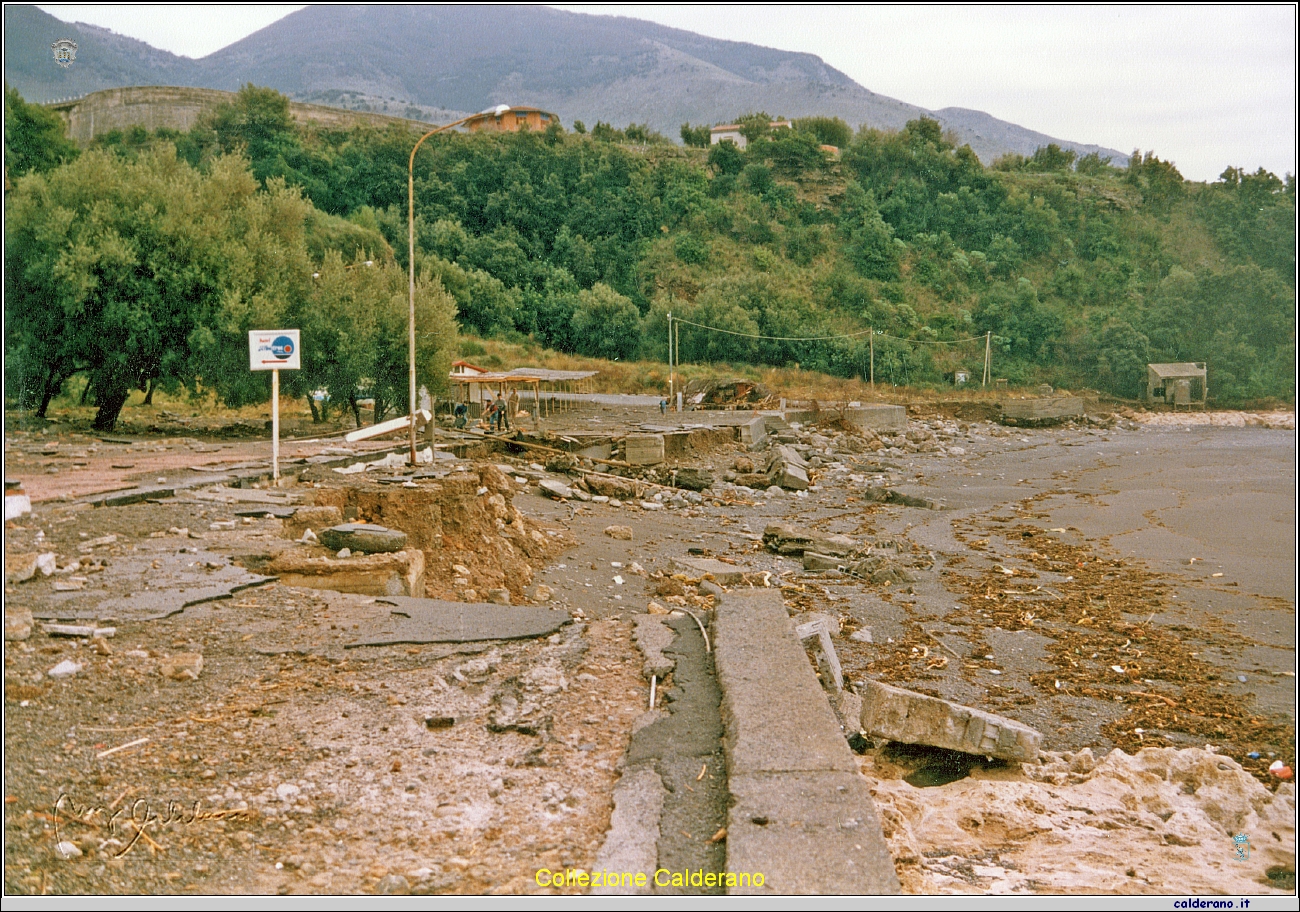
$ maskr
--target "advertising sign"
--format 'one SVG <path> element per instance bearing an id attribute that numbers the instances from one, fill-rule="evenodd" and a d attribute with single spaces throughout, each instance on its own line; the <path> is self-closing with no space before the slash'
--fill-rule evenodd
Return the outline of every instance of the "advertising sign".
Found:
<path id="1" fill-rule="evenodd" d="M 299 330 L 249 331 L 250 370 L 287 370 L 300 369 L 301 365 L 299 337 Z"/>

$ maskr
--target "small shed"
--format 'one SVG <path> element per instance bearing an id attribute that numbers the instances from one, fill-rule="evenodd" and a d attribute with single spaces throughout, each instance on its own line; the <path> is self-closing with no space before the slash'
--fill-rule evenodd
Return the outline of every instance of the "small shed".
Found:
<path id="1" fill-rule="evenodd" d="M 1207 399 L 1206 364 L 1202 362 L 1184 362 L 1180 363 L 1148 363 L 1148 375 L 1147 398 L 1151 401 L 1162 401 L 1169 404 L 1190 406 L 1196 404 L 1204 406 Z"/>

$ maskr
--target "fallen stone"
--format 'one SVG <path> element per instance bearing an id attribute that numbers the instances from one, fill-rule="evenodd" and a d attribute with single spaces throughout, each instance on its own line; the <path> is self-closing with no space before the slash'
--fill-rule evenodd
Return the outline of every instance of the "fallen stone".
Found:
<path id="1" fill-rule="evenodd" d="M 906 494 L 893 488 L 875 487 L 868 487 L 861 493 L 864 499 L 871 502 L 891 504 L 934 510 L 941 510 L 944 506 L 940 503 L 926 498 Z"/>
<path id="2" fill-rule="evenodd" d="M 159 670 L 162 675 L 170 679 L 180 681 L 196 681 L 203 668 L 203 656 L 198 653 L 180 653 L 160 660 Z"/>
<path id="3" fill-rule="evenodd" d="M 702 491 L 712 486 L 714 479 L 712 473 L 706 470 L 695 468 L 677 469 L 670 477 L 672 484 L 676 487 L 693 491 Z"/>
<path id="4" fill-rule="evenodd" d="M 922 744 L 1013 761 L 1028 762 L 1037 759 L 1042 737 L 1039 732 L 1019 722 L 969 707 L 873 681 L 867 681 L 860 689 L 863 705 L 860 728 L 868 735 L 903 743 Z"/>
<path id="5" fill-rule="evenodd" d="M 545 603 L 550 601 L 553 597 L 554 593 L 551 587 L 543 584 L 538 584 L 535 589 L 534 597 L 538 602 Z"/>
<path id="6" fill-rule="evenodd" d="M 403 896 L 410 895 L 411 889 L 409 881 L 403 875 L 389 874 L 379 880 L 374 890 L 374 895 L 398 895 Z"/>
<path id="7" fill-rule="evenodd" d="M 812 572 L 828 570 L 838 570 L 844 563 L 843 558 L 826 555 L 809 550 L 803 553 L 803 566 L 806 571 Z"/>
<path id="8" fill-rule="evenodd" d="M 84 625 L 44 624 L 43 629 L 48 636 L 93 638 L 91 637 L 110 638 L 116 635 L 116 627 L 99 627 Z"/>
<path id="9" fill-rule="evenodd" d="M 212 531 L 228 531 L 236 529 L 236 522 L 233 520 L 225 520 L 223 521 L 215 521 L 209 524 L 209 529 Z"/>
<path id="10" fill-rule="evenodd" d="M 31 635 L 34 623 L 31 611 L 24 607 L 13 606 L 15 607 L 6 606 L 5 615 L 4 640 L 9 641 L 19 641 L 28 639 Z"/>
<path id="11" fill-rule="evenodd" d="M 336 558 L 341 560 L 349 558 L 352 556 L 352 552 L 350 548 L 341 548 L 335 555 Z"/>
<path id="12" fill-rule="evenodd" d="M 848 556 L 859 546 L 854 540 L 842 535 L 829 535 L 809 530 L 805 530 L 783 523 L 775 523 L 767 525 L 762 537 L 764 545 L 768 550 L 783 555 L 800 556 L 809 550 L 828 556 Z"/>
<path id="13" fill-rule="evenodd" d="M 392 606 L 390 616 L 370 622 L 347 647 L 446 642 L 453 643 L 531 638 L 549 635 L 571 621 L 566 612 L 531 606 L 503 606 L 492 604 L 453 602 L 431 599 L 393 596 L 380 599 L 380 603 Z"/>
<path id="14" fill-rule="evenodd" d="M 712 577 L 715 582 L 728 588 L 744 584 L 746 572 L 745 568 L 725 563 L 715 559 L 695 558 L 671 558 L 669 563 L 672 570 L 694 578 Z"/>
<path id="15" fill-rule="evenodd" d="M 6 579 L 12 582 L 24 582 L 33 579 L 38 572 L 45 577 L 54 573 L 57 568 L 57 557 L 52 551 L 43 553 L 31 552 L 14 554 L 5 553 L 5 573 Z"/>
<path id="16" fill-rule="evenodd" d="M 564 483 L 551 479 L 546 479 L 538 483 L 539 490 L 542 495 L 558 500 L 568 499 L 574 497 L 574 489 Z"/>
<path id="17" fill-rule="evenodd" d="M 504 588 L 492 588 L 487 591 L 487 598 L 490 603 L 507 606 L 511 605 L 511 597 L 508 589 Z"/>
<path id="18" fill-rule="evenodd" d="M 627 500 L 635 498 L 638 494 L 637 487 L 634 482 L 628 481 L 606 476 L 586 475 L 583 480 L 592 493 L 608 497 Z"/>
<path id="19" fill-rule="evenodd" d="M 849 564 L 844 567 L 846 571 L 856 576 L 874 583 L 896 583 L 913 582 L 914 578 L 908 571 L 898 565 L 892 560 L 881 554 L 871 554 L 864 558 Z"/>
<path id="20" fill-rule="evenodd" d="M 82 857 L 83 852 L 75 843 L 65 840 L 57 843 L 56 847 L 56 851 L 60 858 L 67 859 Z"/>
<path id="21" fill-rule="evenodd" d="M 87 582 L 86 578 L 71 578 L 64 581 L 56 581 L 53 585 L 54 591 L 76 591 L 83 590 Z"/>
<path id="22" fill-rule="evenodd" d="M 717 598 L 721 598 L 725 593 L 722 587 L 708 580 L 702 580 L 697 587 L 700 593 L 704 595 L 711 595 Z"/>
<path id="23" fill-rule="evenodd" d="M 775 474 L 774 481 L 782 489 L 799 491 L 808 489 L 810 482 L 806 470 L 802 467 L 783 462 Z"/>
<path id="24" fill-rule="evenodd" d="M 341 560 L 326 557 L 314 558 L 291 551 L 280 553 L 268 567 L 284 585 L 379 596 L 423 596 L 425 583 L 425 562 L 423 552 L 415 548 L 393 553 L 368 554 Z"/>
<path id="25" fill-rule="evenodd" d="M 345 548 L 370 554 L 375 553 L 390 553 L 402 551 L 406 547 L 408 539 L 406 533 L 377 525 L 352 523 L 322 529 L 317 534 L 321 544 L 333 550 L 341 550 Z"/>
<path id="26" fill-rule="evenodd" d="M 283 520 L 282 533 L 285 538 L 297 540 L 302 538 L 306 531 L 310 530 L 314 531 L 343 523 L 343 514 L 338 506 L 306 506 L 296 508 L 291 515 Z"/>
<path id="27" fill-rule="evenodd" d="M 633 531 L 629 526 L 612 525 L 604 528 L 604 534 L 616 540 L 631 540 L 635 537 Z"/>
<path id="28" fill-rule="evenodd" d="M 59 679 L 70 677 L 75 675 L 83 669 L 83 665 L 71 660 L 65 660 L 52 668 L 46 673 L 50 678 Z"/>
<path id="29" fill-rule="evenodd" d="M 663 655 L 663 649 L 671 645 L 677 634 L 657 617 L 648 614 L 637 616 L 635 620 L 634 639 L 644 658 L 643 673 L 647 680 L 654 676 L 662 679 L 674 669 L 675 661 Z"/>

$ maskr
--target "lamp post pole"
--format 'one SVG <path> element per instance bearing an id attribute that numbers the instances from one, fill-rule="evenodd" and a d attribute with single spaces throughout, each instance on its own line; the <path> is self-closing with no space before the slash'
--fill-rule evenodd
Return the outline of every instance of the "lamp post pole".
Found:
<path id="1" fill-rule="evenodd" d="M 465 122 L 475 115 L 470 116 L 436 128 L 424 134 L 416 143 L 412 150 L 408 166 L 408 179 L 409 289 L 409 352 L 409 407 L 410 423 L 409 432 L 410 452 L 409 457 L 411 466 L 416 465 L 416 428 L 415 413 L 417 405 L 416 396 L 416 345 L 415 322 L 415 263 L 413 166 L 416 153 L 424 140 L 435 134 L 451 129 Z"/>

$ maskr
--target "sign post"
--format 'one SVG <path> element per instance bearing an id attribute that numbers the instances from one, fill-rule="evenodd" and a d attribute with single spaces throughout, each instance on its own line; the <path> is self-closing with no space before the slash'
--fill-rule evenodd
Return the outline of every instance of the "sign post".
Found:
<path id="1" fill-rule="evenodd" d="M 279 371 L 283 369 L 290 370 L 301 368 L 299 330 L 249 331 L 250 370 L 268 370 L 272 371 L 272 384 L 273 480 L 278 484 L 279 476 Z"/>

